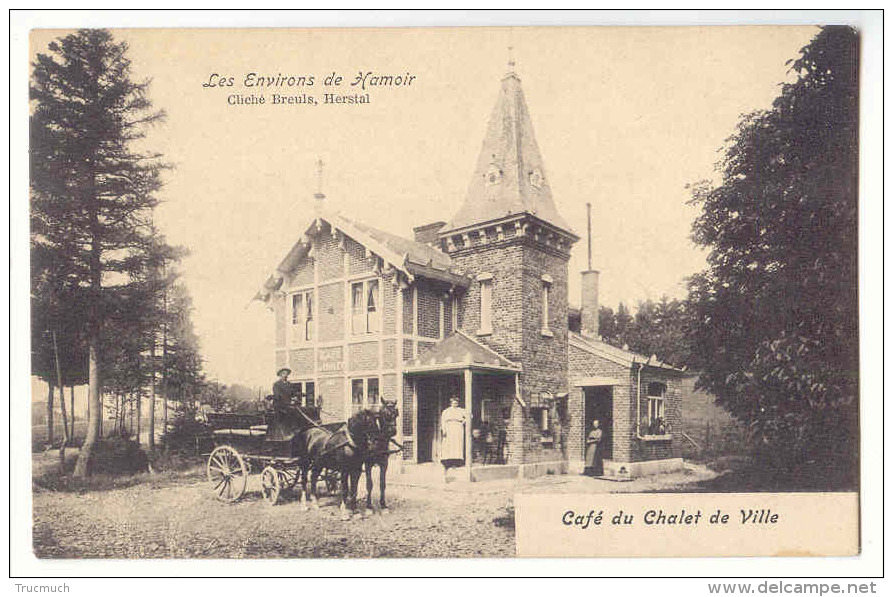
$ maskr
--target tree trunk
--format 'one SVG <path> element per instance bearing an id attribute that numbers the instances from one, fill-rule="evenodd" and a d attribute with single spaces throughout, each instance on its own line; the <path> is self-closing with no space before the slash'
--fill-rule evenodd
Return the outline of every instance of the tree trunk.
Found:
<path id="1" fill-rule="evenodd" d="M 85 477 L 89 475 L 89 464 L 93 449 L 101 432 L 101 405 L 99 387 L 100 387 L 98 353 L 99 338 L 98 333 L 95 329 L 91 331 L 89 342 L 89 385 L 87 402 L 89 411 L 86 436 L 78 458 L 74 473 L 75 477 Z"/>
<path id="2" fill-rule="evenodd" d="M 162 388 L 163 410 L 163 429 L 162 433 L 166 435 L 168 422 L 168 400 L 169 392 L 167 370 L 167 302 L 166 304 L 167 291 L 165 287 L 162 297 L 163 318 L 162 323 Z"/>
<path id="3" fill-rule="evenodd" d="M 54 395 L 54 382 L 50 381 L 48 384 L 48 391 L 46 403 L 46 423 L 47 431 L 45 443 L 47 445 L 52 446 L 54 439 L 54 413 L 53 409 Z"/>
<path id="4" fill-rule="evenodd" d="M 65 454 L 65 450 L 70 441 L 70 437 L 64 393 L 64 386 L 59 357 L 57 337 L 55 329 L 52 333 L 53 339 L 53 345 L 57 383 L 60 390 L 60 407 L 62 419 L 63 431 L 63 440 L 61 444 L 59 454 L 61 471 L 64 475 Z"/>
<path id="5" fill-rule="evenodd" d="M 141 445 L 141 414 L 142 402 L 141 389 L 137 390 L 136 405 L 136 435 L 137 443 Z"/>
<path id="6" fill-rule="evenodd" d="M 155 445 L 155 410 L 156 390 L 155 367 L 155 342 L 156 338 L 154 330 L 152 336 L 152 345 L 150 351 L 150 400 L 148 424 L 148 449 L 150 454 L 154 451 Z"/>
<path id="7" fill-rule="evenodd" d="M 90 276 L 90 302 L 87 325 L 88 335 L 88 360 L 89 380 L 88 403 L 91 408 L 91 414 L 88 420 L 87 434 L 74 471 L 76 477 L 87 477 L 90 473 L 89 465 L 93 450 L 101 432 L 100 369 L 100 336 L 101 324 L 99 307 L 102 289 L 102 262 L 101 231 L 98 208 L 91 209 L 90 218 L 90 239 L 91 243 L 89 260 Z M 95 205 L 96 193 L 96 180 L 95 165 L 89 159 L 89 185 L 85 192 L 85 198 Z"/>
<path id="8" fill-rule="evenodd" d="M 123 393 L 119 393 L 117 397 L 116 424 L 116 431 L 118 435 L 122 435 L 125 429 L 125 398 Z"/>
<path id="9" fill-rule="evenodd" d="M 70 385 L 70 437 L 73 441 L 75 433 L 75 408 L 74 389 L 74 385 Z"/>

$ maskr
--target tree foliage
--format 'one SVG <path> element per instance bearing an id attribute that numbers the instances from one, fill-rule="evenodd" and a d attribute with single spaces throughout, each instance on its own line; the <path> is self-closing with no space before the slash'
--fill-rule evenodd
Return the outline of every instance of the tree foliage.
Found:
<path id="1" fill-rule="evenodd" d="M 137 351 L 139 331 L 130 325 L 141 315 L 139 282 L 142 274 L 152 267 L 159 252 L 153 237 L 152 216 L 164 166 L 160 154 L 138 150 L 149 126 L 163 120 L 164 112 L 153 110 L 147 95 L 149 81 L 133 81 L 126 43 L 116 42 L 108 30 L 80 30 L 49 44 L 47 53 L 38 54 L 33 64 L 31 84 L 30 159 L 32 298 L 38 328 L 43 327 L 42 319 L 59 328 L 63 321 L 74 326 L 67 338 L 79 338 L 88 362 L 90 416 L 86 438 L 75 473 L 86 476 L 92 448 L 98 438 L 102 376 L 110 373 L 108 361 L 103 361 L 104 349 L 126 345 Z M 128 354 L 129 360 L 139 359 L 137 352 Z M 37 343 L 38 356 L 46 349 Z"/>
<path id="2" fill-rule="evenodd" d="M 620 348 L 626 347 L 631 350 L 647 356 L 655 355 L 663 362 L 679 367 L 692 367 L 694 363 L 690 343 L 690 318 L 686 300 L 674 299 L 664 296 L 659 301 L 647 300 L 638 302 L 634 316 L 624 303 L 620 303 L 616 312 L 610 307 L 601 307 L 599 313 L 600 334 L 605 342 Z"/>
<path id="3" fill-rule="evenodd" d="M 825 459 L 833 468 L 855 472 L 858 382 L 857 231 L 858 34 L 848 27 L 825 27 L 790 64 L 798 79 L 785 85 L 770 109 L 745 115 L 726 144 L 717 168 L 722 177 L 720 185 L 701 183 L 692 186 L 692 202 L 703 209 L 693 225 L 694 242 L 710 249 L 707 269 L 690 280 L 690 295 L 694 325 L 692 343 L 704 365 L 700 385 L 713 393 L 732 414 L 749 425 L 756 439 L 779 463 L 797 465 L 811 458 Z"/>

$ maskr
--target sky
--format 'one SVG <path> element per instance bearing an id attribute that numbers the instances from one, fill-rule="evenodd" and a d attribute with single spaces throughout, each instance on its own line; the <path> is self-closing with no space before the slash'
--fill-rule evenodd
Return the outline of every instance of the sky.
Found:
<path id="1" fill-rule="evenodd" d="M 586 269 L 586 202 L 592 203 L 593 267 L 601 272 L 600 302 L 607 306 L 685 294 L 685 278 L 704 267 L 706 255 L 688 237 L 698 208 L 688 205 L 687 184 L 713 178 L 719 150 L 743 113 L 768 107 L 790 75 L 787 64 L 817 31 L 814 27 L 738 27 L 444 28 L 434 29 L 346 30 L 123 29 L 113 33 L 129 43 L 134 79 L 152 78 L 148 98 L 167 113 L 167 121 L 149 131 L 145 147 L 162 152 L 175 167 L 166 174 L 155 221 L 171 242 L 191 250 L 179 268 L 196 306 L 193 316 L 208 375 L 224 382 L 269 388 L 273 380 L 273 314 L 251 298 L 311 221 L 317 157 L 325 162 L 322 185 L 329 208 L 382 229 L 411 238 L 413 226 L 450 218 L 462 203 L 511 47 L 557 208 L 581 239 L 571 252 L 570 301 L 579 305 L 579 271 Z M 408 87 L 369 89 L 369 105 L 271 105 L 271 95 L 355 93 L 349 85 L 358 72 L 416 76 Z M 315 77 L 314 87 L 261 91 L 243 86 L 246 73 Z M 60 33 L 46 30 L 32 32 L 32 56 Z M 228 96 L 266 95 L 265 105 L 229 105 Z M 233 78 L 233 87 L 203 87 L 213 74 Z M 332 72 L 345 78 L 340 89 L 325 89 L 321 82 Z"/>

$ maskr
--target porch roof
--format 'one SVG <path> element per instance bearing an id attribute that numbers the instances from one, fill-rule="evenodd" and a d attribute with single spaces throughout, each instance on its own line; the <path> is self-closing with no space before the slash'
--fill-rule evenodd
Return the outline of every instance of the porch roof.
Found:
<path id="1" fill-rule="evenodd" d="M 422 352 L 412 361 L 404 366 L 404 373 L 409 374 L 417 374 L 437 372 L 457 371 L 467 369 L 486 370 L 511 373 L 521 372 L 521 366 L 507 359 L 495 351 L 471 338 L 459 330 L 448 337 Z"/>

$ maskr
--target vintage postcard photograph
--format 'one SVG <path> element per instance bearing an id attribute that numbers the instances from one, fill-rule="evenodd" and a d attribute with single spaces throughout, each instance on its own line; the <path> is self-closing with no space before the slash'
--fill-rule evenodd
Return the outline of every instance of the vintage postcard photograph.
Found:
<path id="1" fill-rule="evenodd" d="M 844 24 L 760 26 L 339 28 L 35 28 L 28 38 L 31 556 L 38 561 L 85 560 L 414 559 L 860 555 L 860 329 L 859 300 L 860 28 Z"/>

